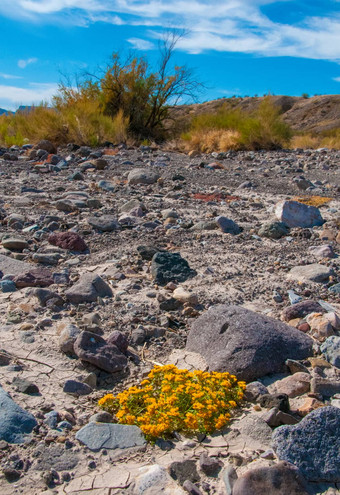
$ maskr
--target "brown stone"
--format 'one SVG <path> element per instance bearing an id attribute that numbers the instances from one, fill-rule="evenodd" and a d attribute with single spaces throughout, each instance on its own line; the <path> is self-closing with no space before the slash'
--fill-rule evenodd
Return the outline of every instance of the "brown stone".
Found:
<path id="1" fill-rule="evenodd" d="M 18 288 L 33 287 L 47 287 L 53 284 L 54 282 L 52 274 L 49 270 L 37 268 L 16 276 L 13 280 Z"/>
<path id="2" fill-rule="evenodd" d="M 104 340 L 102 337 L 92 333 L 84 331 L 77 338 L 74 344 L 74 352 L 81 360 L 86 361 L 110 373 L 123 370 L 127 364 L 127 357 L 119 350 L 117 346 Z"/>
<path id="3" fill-rule="evenodd" d="M 322 307 L 317 301 L 309 300 L 305 300 L 298 303 L 292 305 L 284 309 L 281 316 L 284 321 L 289 321 L 296 318 L 304 318 L 309 314 L 314 312 L 318 312 L 322 313 L 326 311 Z"/>
<path id="4" fill-rule="evenodd" d="M 86 250 L 87 246 L 86 244 L 80 235 L 74 232 L 60 232 L 54 233 L 49 235 L 48 240 L 49 243 L 60 248 L 75 251 L 79 251 L 81 252 Z"/>
<path id="5" fill-rule="evenodd" d="M 292 375 L 285 378 L 274 383 L 268 388 L 270 393 L 283 394 L 287 394 L 291 398 L 299 396 L 309 391 L 310 387 L 310 383 L 311 377 L 308 373 L 301 372 L 297 372 Z"/>
<path id="6" fill-rule="evenodd" d="M 317 398 L 308 397 L 302 406 L 301 406 L 297 409 L 297 413 L 301 416 L 305 416 L 314 410 L 320 407 L 324 407 L 325 405 L 324 403 L 316 399 Z"/>
<path id="7" fill-rule="evenodd" d="M 261 495 L 265 494 L 276 495 L 307 495 L 308 493 L 305 480 L 304 479 L 297 468 L 288 462 L 280 462 L 274 466 L 251 469 L 244 474 L 235 482 L 232 493 L 234 495 Z"/>

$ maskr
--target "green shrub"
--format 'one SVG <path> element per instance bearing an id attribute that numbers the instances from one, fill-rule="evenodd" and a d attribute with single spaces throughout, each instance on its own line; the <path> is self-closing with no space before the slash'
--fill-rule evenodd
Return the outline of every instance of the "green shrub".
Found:
<path id="1" fill-rule="evenodd" d="M 200 151 L 225 151 L 228 149 L 246 149 L 250 150 L 269 149 L 277 149 L 287 145 L 291 137 L 291 131 L 288 125 L 283 122 L 280 115 L 279 109 L 274 105 L 270 96 L 266 96 L 260 104 L 257 110 L 251 113 L 246 112 L 239 109 L 230 109 L 227 105 L 214 114 L 203 114 L 194 118 L 188 132 L 181 136 L 187 142 L 187 146 Z"/>

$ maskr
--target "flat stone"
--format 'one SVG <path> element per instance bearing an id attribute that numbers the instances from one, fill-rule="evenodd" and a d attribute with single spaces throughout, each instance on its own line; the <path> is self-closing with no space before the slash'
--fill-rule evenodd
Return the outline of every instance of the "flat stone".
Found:
<path id="1" fill-rule="evenodd" d="M 141 431 L 137 426 L 107 423 L 98 423 L 90 422 L 76 433 L 76 439 L 87 446 L 91 451 L 98 451 L 102 449 L 124 449 L 134 447 L 140 447 L 145 445 L 146 441 Z"/>
<path id="2" fill-rule="evenodd" d="M 340 336 L 335 335 L 333 336 L 328 337 L 322 345 L 320 349 L 323 354 L 328 362 L 338 368 L 340 368 Z"/>
<path id="3" fill-rule="evenodd" d="M 323 265 L 317 264 L 312 264 L 293 267 L 288 274 L 287 279 L 302 282 L 306 282 L 325 283 L 329 281 L 329 277 L 335 275 L 334 270 L 331 268 Z"/>
<path id="4" fill-rule="evenodd" d="M 312 481 L 317 481 L 340 482 L 340 409 L 331 406 L 315 409 L 303 419 L 298 425 L 278 427 L 273 433 L 272 437 L 273 447 L 280 459 L 290 462 L 296 466 L 307 480 Z"/>
<path id="5" fill-rule="evenodd" d="M 196 352 L 202 355 L 208 363 L 210 370 L 219 371 L 226 371 L 236 375 L 238 379 L 252 381 L 267 374 L 279 372 L 284 369 L 286 359 L 303 359 L 312 354 L 312 339 L 301 332 L 279 321 L 253 312 L 244 308 L 232 305 L 218 305 L 212 307 L 193 322 L 188 335 L 186 348 L 190 351 Z"/>
<path id="6" fill-rule="evenodd" d="M 87 273 L 82 275 L 78 281 L 78 282 L 65 292 L 65 295 L 68 301 L 75 304 L 78 304 L 86 302 L 96 302 L 98 297 L 112 297 L 112 291 L 110 287 L 99 275 L 91 273 Z"/>
<path id="7" fill-rule="evenodd" d="M 7 394 L 0 385 L 0 440 L 4 440 L 9 443 L 13 443 L 18 444 L 23 443 L 30 439 L 29 435 L 37 424 L 37 422 L 32 414 L 22 408 L 12 400 L 8 393 Z"/>
<path id="8" fill-rule="evenodd" d="M 310 388 L 311 375 L 307 373 L 302 372 L 298 372 L 281 380 L 278 380 L 268 387 L 269 393 L 281 394 L 285 394 L 289 396 L 287 397 L 293 398 L 308 392 Z"/>
<path id="9" fill-rule="evenodd" d="M 281 201 L 276 205 L 275 210 L 275 214 L 278 219 L 289 227 L 294 227 L 309 228 L 322 225 L 324 221 L 318 208 L 294 201 Z"/>
<path id="10" fill-rule="evenodd" d="M 101 215 L 103 216 L 95 217 L 89 217 L 87 220 L 88 223 L 95 228 L 100 231 L 106 232 L 110 232 L 118 230 L 122 229 L 121 228 L 117 219 L 117 218 L 111 215 Z"/>
<path id="11" fill-rule="evenodd" d="M 10 257 L 6 256 L 0 254 L 0 271 L 5 275 L 11 274 L 12 275 L 19 275 L 26 272 L 35 267 L 30 264 L 22 261 L 20 261 Z"/>
<path id="12" fill-rule="evenodd" d="M 48 269 L 37 268 L 15 276 L 13 280 L 18 288 L 33 287 L 47 287 L 53 284 L 54 282 L 52 274 Z"/>
<path id="13" fill-rule="evenodd" d="M 127 364 L 127 357 L 119 350 L 117 346 L 108 342 L 98 335 L 84 331 L 76 339 L 74 343 L 74 352 L 79 358 L 92 364 L 105 371 L 111 373 L 123 370 Z"/>
<path id="14" fill-rule="evenodd" d="M 2 239 L 2 246 L 7 249 L 11 250 L 22 251 L 22 250 L 27 248 L 28 247 L 28 243 L 25 239 L 16 237 L 8 237 Z"/>
<path id="15" fill-rule="evenodd" d="M 287 462 L 281 462 L 274 466 L 263 467 L 251 469 L 237 479 L 233 486 L 232 495 L 261 495 L 265 494 L 276 495 L 308 495 L 309 491 L 305 480 L 297 468 L 293 465 Z"/>
<path id="16" fill-rule="evenodd" d="M 138 168 L 131 171 L 128 175 L 128 184 L 132 185 L 143 184 L 152 184 L 156 182 L 160 177 L 159 173 L 154 172 L 151 170 Z"/>
<path id="17" fill-rule="evenodd" d="M 195 270 L 191 269 L 188 263 L 179 253 L 165 252 L 158 252 L 152 257 L 151 271 L 156 283 L 163 286 L 170 282 L 183 282 L 190 278 L 196 277 L 197 273 Z"/>
<path id="18" fill-rule="evenodd" d="M 82 252 L 87 250 L 87 246 L 85 242 L 81 236 L 75 232 L 59 232 L 51 234 L 48 238 L 48 242 L 53 245 L 65 249 L 73 251 L 78 251 Z"/>
<path id="19" fill-rule="evenodd" d="M 48 446 L 44 444 L 40 444 L 34 451 L 34 456 L 36 460 L 33 465 L 33 469 L 39 471 L 48 471 L 52 469 L 59 471 L 67 471 L 71 470 L 76 467 L 79 461 L 79 458 L 76 453 L 72 450 L 65 450 L 65 447 L 60 445 L 53 445 Z"/>

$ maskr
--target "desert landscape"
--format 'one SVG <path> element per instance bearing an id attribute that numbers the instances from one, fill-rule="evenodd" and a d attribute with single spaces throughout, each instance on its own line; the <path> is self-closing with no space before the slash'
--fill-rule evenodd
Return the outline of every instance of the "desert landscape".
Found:
<path id="1" fill-rule="evenodd" d="M 0 151 L 0 223 L 1 227 L 0 280 L 1 341 L 0 350 L 0 423 L 1 495 L 15 494 L 176 495 L 322 494 L 334 495 L 340 491 L 340 289 L 339 266 L 340 226 L 340 151 L 332 148 L 222 151 L 203 153 L 197 150 L 175 151 L 165 144 L 135 145 L 105 143 L 97 148 L 72 144 L 57 147 L 47 139 L 37 143 L 4 147 Z M 154 367 L 172 364 L 180 369 L 228 372 L 247 383 L 243 398 L 231 412 L 231 419 L 220 431 L 187 435 L 178 431 L 150 443 L 136 425 L 118 423 L 115 416 L 97 406 L 105 394 L 117 394 L 140 383 Z M 319 127 L 315 115 L 308 120 L 312 129 Z M 297 106 L 317 103 L 301 98 Z M 328 120 L 340 119 L 336 111 Z M 293 115 L 294 106 L 285 115 Z"/>

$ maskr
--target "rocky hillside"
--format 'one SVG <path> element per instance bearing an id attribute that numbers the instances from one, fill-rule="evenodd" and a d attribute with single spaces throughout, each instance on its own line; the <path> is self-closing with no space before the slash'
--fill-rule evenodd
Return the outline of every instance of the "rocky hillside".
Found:
<path id="1" fill-rule="evenodd" d="M 306 131 L 316 133 L 332 130 L 340 127 L 340 95 L 322 95 L 309 98 L 286 96 L 272 96 L 274 103 L 279 107 L 285 121 L 296 131 Z M 172 109 L 173 117 L 185 121 L 193 116 L 203 113 L 209 112 L 214 113 L 224 105 L 226 105 L 231 108 L 238 108 L 242 110 L 249 111 L 255 110 L 263 99 L 262 97 L 246 97 L 244 98 L 223 98 L 201 104 L 187 105 L 178 106 Z"/>
<path id="2" fill-rule="evenodd" d="M 28 494 L 33 495 L 264 495 L 336 495 L 340 488 L 340 257 L 340 152 L 332 150 L 213 153 L 209 155 L 171 153 L 158 148 L 117 146 L 95 150 L 70 144 L 66 149 L 58 149 L 46 140 L 33 147 L 29 145 L 0 150 L 0 335 L 0 495 Z M 120 424 L 111 413 L 99 409 L 98 399 L 138 385 L 157 364 L 171 364 L 190 370 L 228 372 L 247 382 L 244 398 L 226 402 L 207 401 L 199 419 L 217 408 L 223 419 L 229 410 L 231 420 L 213 433 L 189 435 L 178 428 L 165 438 L 149 444 L 137 424 Z M 186 419 L 192 419 L 199 410 L 192 393 L 185 404 Z M 178 417 L 171 401 L 171 417 Z M 160 411 L 154 408 L 151 418 Z"/>

